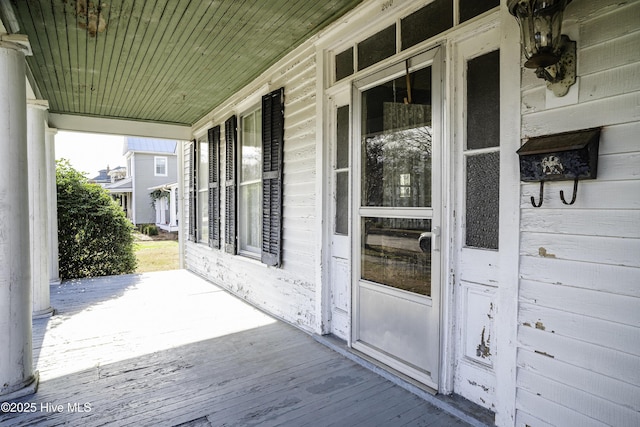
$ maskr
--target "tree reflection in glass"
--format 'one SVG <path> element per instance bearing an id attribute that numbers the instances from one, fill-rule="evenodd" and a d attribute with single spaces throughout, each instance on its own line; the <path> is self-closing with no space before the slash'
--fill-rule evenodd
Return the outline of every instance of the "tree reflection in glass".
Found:
<path id="1" fill-rule="evenodd" d="M 432 146 L 430 68 L 426 68 L 367 90 L 362 95 L 363 122 L 362 147 L 362 206 L 399 207 L 431 207 L 431 168 Z"/>
<path id="2" fill-rule="evenodd" d="M 361 203 L 363 207 L 400 208 L 428 208 L 432 206 L 432 147 L 431 68 L 425 68 L 374 87 L 362 93 L 362 172 Z M 431 294 L 431 220 L 414 218 L 388 218 L 377 216 L 361 217 L 361 279 L 428 296 Z"/>

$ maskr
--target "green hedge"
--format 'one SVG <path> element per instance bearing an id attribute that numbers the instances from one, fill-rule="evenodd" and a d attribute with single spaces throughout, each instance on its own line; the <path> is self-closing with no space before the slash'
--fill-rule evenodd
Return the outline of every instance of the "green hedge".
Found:
<path id="1" fill-rule="evenodd" d="M 138 224 L 136 227 L 139 232 L 145 234 L 149 236 L 155 236 L 159 234 L 159 230 L 157 226 L 154 224 Z"/>
<path id="2" fill-rule="evenodd" d="M 67 160 L 57 161 L 56 174 L 58 209 L 59 268 L 61 279 L 65 279 L 124 274 L 135 272 L 136 260 L 133 248 L 133 226 L 126 217 L 124 212 L 112 199 L 107 191 L 98 185 L 89 183 L 83 175 L 72 167 Z"/>

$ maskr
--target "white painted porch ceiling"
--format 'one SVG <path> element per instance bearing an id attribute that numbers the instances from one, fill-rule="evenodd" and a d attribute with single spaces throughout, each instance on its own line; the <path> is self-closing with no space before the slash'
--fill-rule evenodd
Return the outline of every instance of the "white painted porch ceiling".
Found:
<path id="1" fill-rule="evenodd" d="M 54 113 L 191 125 L 261 73 L 304 40 L 354 7 L 360 0 L 105 0 L 10 0 L 19 28 L 17 32 L 28 36 L 34 54 L 27 61 L 39 96 L 49 101 L 50 112 Z"/>

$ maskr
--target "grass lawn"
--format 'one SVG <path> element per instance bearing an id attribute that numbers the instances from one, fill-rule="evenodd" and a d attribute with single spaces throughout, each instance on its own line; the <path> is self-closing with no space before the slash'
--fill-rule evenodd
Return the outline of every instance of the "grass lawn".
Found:
<path id="1" fill-rule="evenodd" d="M 174 240 L 158 240 L 154 241 L 136 241 L 134 244 L 134 249 L 138 263 L 135 273 L 140 273 L 156 271 L 174 270 L 179 268 L 178 242 Z"/>

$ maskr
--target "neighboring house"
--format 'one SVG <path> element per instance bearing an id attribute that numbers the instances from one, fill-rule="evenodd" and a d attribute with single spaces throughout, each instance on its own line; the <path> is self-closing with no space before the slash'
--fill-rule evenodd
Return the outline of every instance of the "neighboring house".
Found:
<path id="1" fill-rule="evenodd" d="M 89 180 L 90 183 L 95 183 L 100 185 L 103 186 L 110 183 L 111 181 L 110 173 L 110 169 L 107 165 L 107 169 L 100 170 L 98 175 L 90 179 Z"/>
<path id="2" fill-rule="evenodd" d="M 155 210 L 155 224 L 161 229 L 170 232 L 178 231 L 178 188 L 179 186 L 177 182 L 176 183 L 166 184 L 149 188 L 149 191 L 155 196 L 153 205 Z"/>
<path id="3" fill-rule="evenodd" d="M 127 164 L 126 168 L 118 168 L 110 172 L 111 183 L 105 186 L 119 201 L 126 213 L 128 218 L 135 224 L 143 224 L 156 223 L 159 218 L 156 213 L 156 204 L 150 195 L 154 189 L 177 183 L 177 142 L 169 140 L 128 137 L 124 141 L 123 151 Z M 177 226 L 177 218 L 172 230 Z M 177 208 L 177 202 L 173 205 Z"/>

